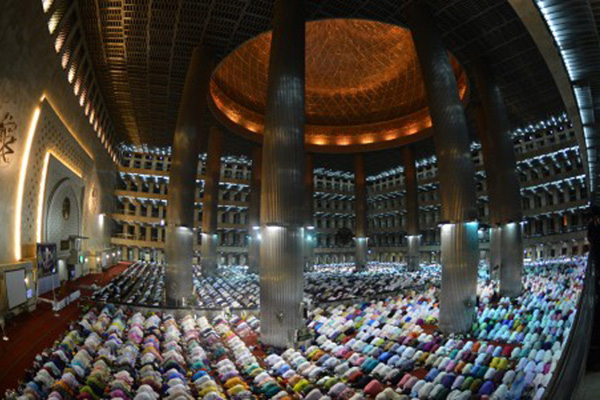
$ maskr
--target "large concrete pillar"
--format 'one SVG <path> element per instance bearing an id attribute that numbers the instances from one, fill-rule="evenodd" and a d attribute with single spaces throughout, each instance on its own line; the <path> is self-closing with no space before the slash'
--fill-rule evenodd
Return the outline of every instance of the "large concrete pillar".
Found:
<path id="1" fill-rule="evenodd" d="M 260 231 L 260 214 L 261 192 L 262 157 L 262 147 L 256 146 L 252 152 L 252 169 L 250 187 L 249 231 L 250 238 L 249 249 L 249 259 L 248 263 L 249 267 L 248 272 L 259 274 L 259 254 L 261 236 Z"/>
<path id="2" fill-rule="evenodd" d="M 219 128 L 213 126 L 209 130 L 209 134 L 207 154 L 206 179 L 205 180 L 203 200 L 201 258 L 202 273 L 206 276 L 215 276 L 218 272 L 218 259 L 217 254 L 218 236 L 217 232 L 218 220 L 218 203 L 219 187 L 221 171 L 221 164 L 223 133 Z"/>
<path id="3" fill-rule="evenodd" d="M 419 218 L 418 191 L 416 168 L 413 152 L 411 146 L 404 146 L 402 149 L 402 154 L 404 166 L 405 194 L 407 217 L 407 236 L 408 252 L 407 267 L 409 271 L 415 271 L 419 268 L 420 262 L 420 247 Z"/>
<path id="4" fill-rule="evenodd" d="M 356 271 L 361 271 L 366 270 L 367 266 L 368 243 L 367 230 L 367 202 L 366 183 L 365 158 L 363 153 L 357 153 L 354 158 L 355 176 L 354 193 L 355 191 L 355 247 L 356 251 L 355 256 L 355 266 Z"/>
<path id="5" fill-rule="evenodd" d="M 442 276 L 440 300 L 440 329 L 447 333 L 457 333 L 469 331 L 473 321 L 475 312 L 478 258 L 477 215 L 474 172 L 468 136 L 468 127 L 463 106 L 460 99 L 456 81 L 446 50 L 434 25 L 433 17 L 423 3 L 415 2 L 408 9 L 408 20 L 424 81 L 434 133 L 433 137 L 436 151 L 440 185 L 441 205 L 441 250 Z"/>
<path id="6" fill-rule="evenodd" d="M 207 96 L 210 77 L 214 65 L 212 52 L 208 48 L 200 47 L 193 50 L 181 99 L 174 136 L 171 158 L 171 166 L 169 176 L 169 184 L 165 252 L 166 262 L 165 275 L 166 303 L 170 306 L 178 305 L 187 302 L 193 294 L 192 283 L 192 267 L 194 236 L 193 230 L 194 224 L 194 203 L 198 165 L 199 139 L 199 130 L 205 117 Z"/>
<path id="7" fill-rule="evenodd" d="M 316 240 L 313 222 L 314 208 L 314 202 L 313 198 L 314 194 L 314 178 L 313 171 L 314 167 L 313 160 L 313 155 L 310 153 L 306 153 L 305 162 L 305 172 L 304 176 L 305 180 L 306 201 L 305 199 L 306 209 L 306 229 L 307 229 L 305 241 L 305 252 L 304 256 L 305 260 L 305 270 L 311 270 L 313 266 L 314 251 L 316 244 Z"/>
<path id="8" fill-rule="evenodd" d="M 260 302 L 261 342 L 280 348 L 294 345 L 296 332 L 304 325 L 301 307 L 303 296 L 303 271 L 304 227 L 306 219 L 304 174 L 305 140 L 304 136 L 305 116 L 305 5 L 303 0 L 276 0 L 274 7 L 274 20 L 270 54 L 263 150 L 261 217 L 262 240 L 260 248 Z"/>
<path id="9" fill-rule="evenodd" d="M 481 109 L 484 129 L 479 129 L 485 168 L 489 203 L 490 221 L 493 230 L 500 230 L 491 236 L 491 249 L 495 249 L 496 253 L 491 255 L 492 267 L 500 266 L 500 291 L 501 295 L 514 297 L 520 295 L 522 290 L 523 249 L 522 228 L 522 210 L 519 179 L 516 167 L 516 158 L 513 141 L 510 135 L 510 127 L 505 107 L 501 93 L 489 64 L 482 61 L 477 63 L 474 70 L 477 88 L 482 104 Z M 500 238 L 500 244 L 492 243 Z"/>

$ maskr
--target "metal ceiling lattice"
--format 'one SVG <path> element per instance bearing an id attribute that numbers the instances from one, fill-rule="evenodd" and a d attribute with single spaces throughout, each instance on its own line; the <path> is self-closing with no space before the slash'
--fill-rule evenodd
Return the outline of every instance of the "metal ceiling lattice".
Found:
<path id="1" fill-rule="evenodd" d="M 77 0 L 86 38 L 101 89 L 116 129 L 122 139 L 129 142 L 167 145 L 171 143 L 179 101 L 192 48 L 201 43 L 216 47 L 218 58 L 222 58 L 248 39 L 270 29 L 274 0 Z M 544 61 L 524 26 L 508 3 L 502 0 L 430 0 L 430 4 L 444 41 L 448 48 L 469 71 L 470 64 L 480 57 L 486 57 L 493 64 L 513 125 L 518 126 L 547 117 L 563 110 L 562 101 Z M 307 0 L 307 16 L 309 20 L 328 18 L 366 18 L 405 26 L 404 9 L 412 0 L 317 1 Z M 385 156 L 377 157 L 378 164 L 387 164 Z M 473 90 L 472 99 L 477 103 L 477 94 Z M 393 151 L 390 155 L 397 165 L 397 159 Z"/>

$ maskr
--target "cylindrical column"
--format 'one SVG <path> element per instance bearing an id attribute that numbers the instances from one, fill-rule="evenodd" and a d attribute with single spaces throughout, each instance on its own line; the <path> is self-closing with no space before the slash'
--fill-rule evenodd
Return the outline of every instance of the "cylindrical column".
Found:
<path id="1" fill-rule="evenodd" d="M 260 300 L 261 342 L 276 347 L 287 347 L 295 344 L 296 332 L 304 325 L 301 305 L 303 297 L 303 273 L 304 225 L 306 220 L 304 174 L 305 76 L 305 6 L 303 0 L 276 0 L 274 7 L 274 19 L 270 54 L 263 148 L 261 215 L 262 240 L 260 248 Z"/>
<path id="2" fill-rule="evenodd" d="M 476 297 L 478 257 L 478 222 L 464 222 L 463 223 L 443 224 L 441 228 L 442 280 L 440 295 L 439 325 L 443 332 L 467 332 L 470 328 L 475 317 L 477 304 Z"/>
<path id="3" fill-rule="evenodd" d="M 523 228 L 521 223 L 514 222 L 510 222 L 502 226 L 501 236 L 502 252 L 501 265 L 499 277 L 500 281 L 500 292 L 501 296 L 516 297 L 522 293 L 523 286 L 522 279 L 523 257 Z"/>
<path id="4" fill-rule="evenodd" d="M 500 293 L 504 296 L 517 296 L 521 294 L 522 285 L 521 281 L 523 265 L 523 249 L 522 232 L 516 233 L 515 230 L 521 230 L 522 212 L 520 185 L 516 165 L 516 158 L 513 141 L 510 135 L 510 127 L 505 107 L 501 93 L 489 64 L 484 62 L 478 62 L 475 66 L 475 80 L 482 104 L 483 125 L 484 129 L 479 129 L 486 174 L 487 186 L 491 224 L 502 231 L 500 245 L 494 246 L 499 249 L 500 273 Z M 504 233 L 505 228 L 510 232 Z"/>
<path id="5" fill-rule="evenodd" d="M 430 115 L 432 119 L 440 185 L 442 230 L 441 235 L 441 247 L 442 277 L 440 303 L 440 327 L 445 333 L 465 332 L 469 330 L 473 319 L 476 294 L 477 260 L 478 251 L 477 228 L 476 218 L 477 214 L 473 163 L 470 150 L 468 135 L 468 126 L 451 65 L 429 11 L 421 2 L 414 2 L 408 10 L 408 18 L 427 94 Z"/>
<path id="6" fill-rule="evenodd" d="M 305 162 L 305 182 L 306 198 L 305 202 L 306 206 L 306 229 L 307 229 L 305 241 L 305 252 L 304 256 L 305 260 L 305 271 L 312 269 L 313 263 L 314 250 L 316 243 L 313 221 L 314 209 L 314 202 L 313 198 L 314 194 L 313 157 L 312 153 L 306 153 Z"/>
<path id="7" fill-rule="evenodd" d="M 217 248 L 218 242 L 217 228 L 218 222 L 218 199 L 221 170 L 221 162 L 223 134 L 219 128 L 212 126 L 209 131 L 206 174 L 203 199 L 201 259 L 202 272 L 204 276 L 215 276 L 218 272 Z"/>
<path id="8" fill-rule="evenodd" d="M 418 193 L 416 167 L 413 152 L 411 146 L 404 146 L 402 149 L 402 154 L 404 165 L 405 194 L 407 217 L 407 237 L 408 249 L 407 270 L 414 271 L 418 269 L 420 264 L 420 251 L 419 216 Z"/>
<path id="9" fill-rule="evenodd" d="M 305 202 L 306 208 L 306 227 L 313 227 L 314 201 L 313 202 L 314 190 L 314 181 L 313 168 L 314 170 L 313 155 L 310 153 L 306 153 L 305 158 L 305 172 L 304 176 L 305 182 L 305 194 L 306 198 Z"/>
<path id="10" fill-rule="evenodd" d="M 260 231 L 260 214 L 261 192 L 262 157 L 262 148 L 257 146 L 252 150 L 252 169 L 250 187 L 249 231 L 250 238 L 249 249 L 249 258 L 248 262 L 249 268 L 249 272 L 259 274 L 259 253 L 261 236 Z"/>
<path id="11" fill-rule="evenodd" d="M 367 267 L 368 240 L 367 233 L 367 206 L 366 183 L 365 158 L 363 153 L 357 153 L 354 158 L 355 176 L 354 193 L 355 191 L 355 247 L 356 251 L 355 264 L 356 271 L 364 271 Z"/>
<path id="12" fill-rule="evenodd" d="M 184 303 L 192 297 L 192 270 L 193 248 L 194 204 L 198 163 L 199 141 L 199 130 L 205 116 L 209 82 L 213 66 L 213 56 L 211 51 L 204 47 L 200 47 L 193 50 L 181 99 L 174 136 L 169 177 L 169 183 L 165 253 L 166 260 L 165 277 L 166 304 L 172 306 Z"/>

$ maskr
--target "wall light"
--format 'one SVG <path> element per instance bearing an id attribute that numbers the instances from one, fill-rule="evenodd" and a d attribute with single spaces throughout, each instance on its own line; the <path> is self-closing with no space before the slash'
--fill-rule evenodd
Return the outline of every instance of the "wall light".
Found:
<path id="1" fill-rule="evenodd" d="M 75 76 L 76 68 L 75 64 L 72 64 L 70 68 L 68 73 L 67 78 L 69 82 L 69 83 L 73 83 L 73 80 Z"/>
<path id="2" fill-rule="evenodd" d="M 22 256 L 21 249 L 21 220 L 23 200 L 25 181 L 28 163 L 30 156 L 33 139 L 39 119 L 41 111 L 41 107 L 39 104 L 35 109 L 30 122 L 26 140 L 20 168 L 15 213 L 15 245 L 14 250 L 16 261 L 20 260 Z"/>
<path id="3" fill-rule="evenodd" d="M 49 163 L 50 156 L 50 152 L 47 152 L 45 156 L 43 165 L 42 169 L 42 173 L 40 181 L 40 186 L 38 192 L 38 200 L 37 221 L 36 234 L 37 242 L 40 243 L 42 242 L 42 230 L 43 222 L 42 224 L 44 204 L 45 190 L 45 186 L 47 178 L 47 174 Z"/>
<path id="4" fill-rule="evenodd" d="M 52 15 L 48 21 L 47 24 L 49 32 L 52 35 L 57 27 L 60 20 L 61 16 L 58 10 L 52 14 Z"/>
<path id="5" fill-rule="evenodd" d="M 44 12 L 45 13 L 49 12 L 48 11 L 51 7 L 54 1 L 55 0 L 42 0 L 42 4 Z"/>
<path id="6" fill-rule="evenodd" d="M 274 223 L 267 223 L 266 226 L 267 231 L 272 231 L 282 229 L 284 228 L 284 226 L 280 224 Z"/>

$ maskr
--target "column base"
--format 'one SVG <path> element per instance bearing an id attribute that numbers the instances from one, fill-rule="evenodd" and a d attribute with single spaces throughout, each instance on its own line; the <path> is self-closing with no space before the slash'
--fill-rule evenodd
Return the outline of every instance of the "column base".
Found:
<path id="1" fill-rule="evenodd" d="M 356 251 L 355 256 L 356 256 L 355 261 L 355 271 L 359 272 L 367 270 L 368 250 L 368 238 L 364 237 L 354 237 Z"/>
<path id="2" fill-rule="evenodd" d="M 313 271 L 313 262 L 315 243 L 314 230 L 305 230 L 304 251 L 304 272 Z"/>
<path id="3" fill-rule="evenodd" d="M 407 235 L 408 248 L 407 267 L 408 271 L 417 271 L 420 266 L 420 235 Z"/>
<path id="4" fill-rule="evenodd" d="M 502 264 L 502 238 L 502 227 L 498 226 L 490 228 L 490 259 L 489 257 L 490 278 L 496 280 L 500 279 L 500 268 Z"/>
<path id="5" fill-rule="evenodd" d="M 500 295 L 508 297 L 516 297 L 522 294 L 523 248 L 523 242 L 522 227 L 520 223 L 514 222 L 502 225 L 501 241 L 502 247 L 501 257 L 500 280 Z"/>
<path id="6" fill-rule="evenodd" d="M 248 251 L 248 273 L 254 273 L 258 275 L 259 271 L 260 243 L 261 237 L 260 231 L 252 229 Z"/>
<path id="7" fill-rule="evenodd" d="M 303 272 L 304 262 L 303 258 L 304 246 L 304 228 L 295 228 L 276 226 L 262 227 L 262 240 L 260 248 L 260 317 L 261 329 L 260 340 L 263 344 L 279 348 L 291 347 L 295 344 L 297 331 L 304 326 L 302 303 L 303 299 L 304 277 Z"/>
<path id="8" fill-rule="evenodd" d="M 202 270 L 203 276 L 208 277 L 213 277 L 218 275 L 217 245 L 218 238 L 218 234 L 202 233 L 201 254 L 201 258 L 200 263 Z"/>
<path id="9" fill-rule="evenodd" d="M 471 327 L 475 317 L 478 258 L 478 223 L 474 222 L 443 224 L 441 228 L 441 251 L 442 275 L 440 295 L 439 326 L 442 331 L 447 334 L 458 333 L 466 333 Z"/>
<path id="10" fill-rule="evenodd" d="M 187 226 L 167 226 L 166 232 L 165 255 L 166 262 L 165 271 L 165 280 L 166 306 L 173 307 L 189 304 L 193 299 L 193 272 L 192 268 L 193 248 L 193 230 Z"/>

